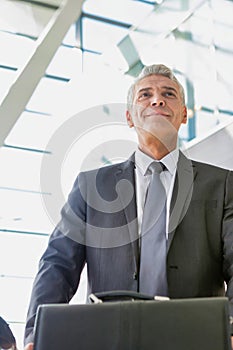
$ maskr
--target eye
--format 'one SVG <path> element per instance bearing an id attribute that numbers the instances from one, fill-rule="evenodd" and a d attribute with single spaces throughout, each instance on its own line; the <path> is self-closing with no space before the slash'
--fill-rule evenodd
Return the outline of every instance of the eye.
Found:
<path id="1" fill-rule="evenodd" d="M 151 96 L 151 93 L 147 92 L 142 92 L 144 93 L 139 94 L 138 99 L 139 101 L 147 98 Z"/>
<path id="2" fill-rule="evenodd" d="M 174 92 L 170 91 L 166 91 L 164 94 L 165 96 L 172 97 L 176 97 L 176 94 Z"/>

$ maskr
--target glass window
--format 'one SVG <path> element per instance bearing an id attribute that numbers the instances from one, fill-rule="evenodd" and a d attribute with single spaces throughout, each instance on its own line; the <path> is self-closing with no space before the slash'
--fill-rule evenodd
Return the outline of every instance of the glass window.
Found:
<path id="1" fill-rule="evenodd" d="M 13 83 L 15 79 L 16 75 L 16 72 L 13 70 L 8 69 L 4 69 L 0 67 L 0 78 L 1 82 L 0 87 L 0 104 L 1 104 L 7 93 L 9 89 Z"/>
<path id="2" fill-rule="evenodd" d="M 3 231 L 5 230 L 44 234 L 48 234 L 52 232 L 54 225 L 51 221 L 50 217 L 45 210 L 40 194 L 27 191 L 14 190 L 2 188 L 0 191 L 1 198 L 0 205 L 1 218 L 0 221 L 0 226 Z"/>
<path id="3" fill-rule="evenodd" d="M 96 20 L 90 19 L 86 17 L 83 17 L 82 22 L 83 30 L 82 28 L 83 34 L 83 49 L 101 53 L 110 46 L 115 44 L 118 42 L 127 34 L 128 30 L 124 28 L 119 26 L 106 23 Z M 95 35 L 92 34 L 95 33 Z"/>
<path id="4" fill-rule="evenodd" d="M 45 113 L 52 114 L 57 111 L 56 106 L 59 101 L 62 97 L 66 88 L 66 86 L 67 82 L 46 78 L 42 78 L 39 83 L 26 107 L 26 108 L 30 110 L 37 111 Z"/>
<path id="5" fill-rule="evenodd" d="M 47 7 L 39 6 L 39 5 L 21 1 L 1 0 L 0 3 L 0 29 L 14 33 L 19 33 L 35 37 L 38 37 L 54 13 L 55 10 Z"/>
<path id="6" fill-rule="evenodd" d="M 82 70 L 82 54 L 80 49 L 63 46 L 60 46 L 57 51 L 47 69 L 46 73 L 58 77 L 62 77 L 67 79 L 71 79 L 73 76 L 77 75 L 77 76 L 81 74 Z M 66 62 L 66 64 L 63 63 Z"/>
<path id="7" fill-rule="evenodd" d="M 56 129 L 59 124 L 59 119 L 51 115 L 45 115 L 37 113 L 30 112 L 24 112 L 17 121 L 5 141 L 5 144 L 13 146 L 22 147 L 35 150 L 46 150 L 47 145 L 49 141 Z"/>
<path id="8" fill-rule="evenodd" d="M 153 10 L 154 6 L 154 1 L 150 4 L 137 1 L 125 0 L 117 0 L 119 1 L 111 0 L 86 0 L 83 5 L 83 9 L 84 13 L 87 13 L 95 16 L 99 16 L 102 18 L 118 21 L 122 23 L 125 23 L 133 25 L 137 25 L 141 20 L 145 18 L 145 16 Z"/>
<path id="9" fill-rule="evenodd" d="M 29 56 L 33 49 L 35 45 L 35 41 L 26 37 L 24 37 L 10 33 L 0 31 L 1 52 L 0 53 L 0 65 L 4 65 L 9 67 L 18 68 L 23 65 Z"/>
<path id="10" fill-rule="evenodd" d="M 25 234 L 4 232 L 0 232 L 0 244 L 1 248 L 0 263 L 0 276 L 5 279 L 9 278 L 15 278 L 18 276 L 21 278 L 30 279 L 36 274 L 38 267 L 39 260 L 46 247 L 48 239 L 48 236 L 43 236 L 32 234 Z"/>
<path id="11" fill-rule="evenodd" d="M 14 148 L 2 147 L 0 150 L 0 160 L 1 164 L 0 181 L 0 188 L 14 188 L 20 190 L 40 192 L 40 172 L 41 164 L 43 157 L 49 157 L 50 155 L 38 152 L 22 151 Z"/>

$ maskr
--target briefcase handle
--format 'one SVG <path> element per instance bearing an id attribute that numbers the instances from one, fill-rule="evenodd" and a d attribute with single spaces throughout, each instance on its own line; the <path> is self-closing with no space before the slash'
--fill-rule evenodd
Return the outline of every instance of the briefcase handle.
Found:
<path id="1" fill-rule="evenodd" d="M 110 291 L 94 293 L 90 294 L 88 298 L 91 303 L 113 302 L 120 301 L 134 301 L 145 300 L 143 301 L 150 300 L 169 300 L 169 298 L 168 297 L 156 296 L 151 296 L 144 294 L 132 291 L 124 290 L 117 290 L 113 291 Z"/>

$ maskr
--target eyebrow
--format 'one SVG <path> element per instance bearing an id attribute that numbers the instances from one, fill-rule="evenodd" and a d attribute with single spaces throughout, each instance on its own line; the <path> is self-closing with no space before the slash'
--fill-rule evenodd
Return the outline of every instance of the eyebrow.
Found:
<path id="1" fill-rule="evenodd" d="M 142 92 L 152 90 L 152 87 L 147 87 L 146 88 L 142 88 L 139 90 L 135 92 L 138 94 Z"/>
<path id="2" fill-rule="evenodd" d="M 173 91 L 176 93 L 178 93 L 177 89 L 173 88 L 175 87 L 167 86 L 163 86 L 160 88 L 168 90 Z M 142 93 L 142 92 L 151 90 L 154 88 L 150 87 L 145 87 L 147 88 L 143 88 L 136 92 L 138 94 Z"/>
<path id="3" fill-rule="evenodd" d="M 164 89 L 171 90 L 177 93 L 178 92 L 177 89 L 173 88 L 175 87 L 167 86 L 163 86 L 162 88 Z"/>

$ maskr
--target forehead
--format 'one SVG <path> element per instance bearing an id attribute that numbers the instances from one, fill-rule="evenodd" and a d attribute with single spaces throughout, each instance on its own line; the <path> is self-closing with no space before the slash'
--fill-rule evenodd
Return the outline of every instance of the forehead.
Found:
<path id="1" fill-rule="evenodd" d="M 169 78 L 161 75 L 155 75 L 155 74 L 143 78 L 137 82 L 137 83 L 135 86 L 135 94 L 144 88 L 158 88 L 162 89 L 163 88 L 170 87 L 174 89 L 178 92 L 179 92 L 179 88 L 177 83 Z"/>

